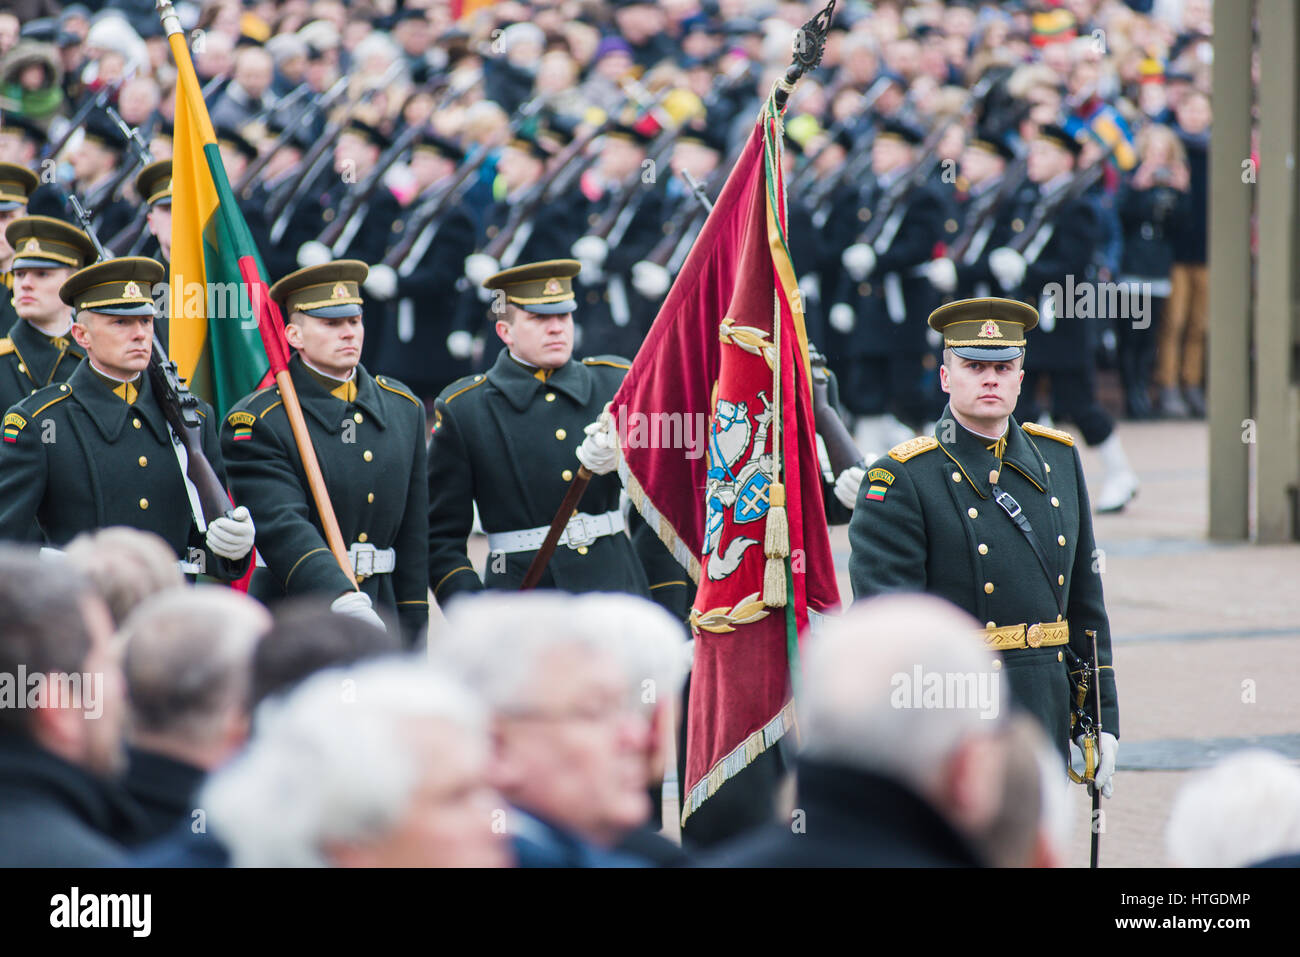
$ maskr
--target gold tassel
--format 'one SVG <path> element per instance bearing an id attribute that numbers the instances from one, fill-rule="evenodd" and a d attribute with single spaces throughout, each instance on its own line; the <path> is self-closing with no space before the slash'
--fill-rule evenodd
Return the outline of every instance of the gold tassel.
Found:
<path id="1" fill-rule="evenodd" d="M 788 518 L 785 507 L 785 495 L 784 484 L 774 483 L 770 489 L 768 514 L 766 518 L 764 552 L 768 558 L 782 558 L 790 555 Z"/>
<path id="2" fill-rule="evenodd" d="M 787 591 L 784 558 L 776 557 L 769 557 L 766 561 L 763 586 L 763 603 L 769 607 L 784 607 L 787 603 Z"/>

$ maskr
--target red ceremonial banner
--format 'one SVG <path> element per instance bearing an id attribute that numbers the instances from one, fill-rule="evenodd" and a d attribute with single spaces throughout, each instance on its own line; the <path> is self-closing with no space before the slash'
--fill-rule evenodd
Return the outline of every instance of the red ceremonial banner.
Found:
<path id="1" fill-rule="evenodd" d="M 683 821 L 719 788 L 794 727 L 792 672 L 797 675 L 798 637 L 808 628 L 808 611 L 827 612 L 838 604 L 816 449 L 806 331 L 787 238 L 779 113 L 771 97 L 611 406 L 623 453 L 621 471 L 632 502 L 699 586 L 690 622 L 696 641 L 688 719 L 687 774 Z M 671 439 L 688 435 L 697 422 L 707 423 L 707 450 Z"/>

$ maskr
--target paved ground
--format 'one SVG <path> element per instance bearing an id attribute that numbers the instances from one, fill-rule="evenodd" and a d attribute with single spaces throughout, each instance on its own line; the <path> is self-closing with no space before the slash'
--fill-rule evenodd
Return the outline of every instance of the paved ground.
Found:
<path id="1" fill-rule="evenodd" d="M 1264 547 L 1208 542 L 1207 428 L 1204 423 L 1125 423 L 1119 432 L 1143 484 L 1138 498 L 1121 515 L 1096 517 L 1095 532 L 1105 558 L 1104 584 L 1111 620 L 1123 735 L 1115 795 L 1108 803 L 1101 858 L 1102 866 L 1166 866 L 1163 834 L 1173 796 L 1192 773 L 1226 753 L 1260 743 L 1300 760 L 1300 607 L 1294 585 L 1300 578 L 1300 546 Z M 1070 864 L 1087 866 L 1089 804 L 1082 787 L 1072 788 L 1077 814 Z M 849 598 L 847 531 L 837 527 L 831 536 L 843 596 Z M 1081 450 L 1092 487 L 1099 483 L 1100 462 L 1087 448 Z M 675 806 L 665 807 L 666 831 L 674 833 Z M 486 557 L 481 538 L 470 551 L 477 565 Z"/>

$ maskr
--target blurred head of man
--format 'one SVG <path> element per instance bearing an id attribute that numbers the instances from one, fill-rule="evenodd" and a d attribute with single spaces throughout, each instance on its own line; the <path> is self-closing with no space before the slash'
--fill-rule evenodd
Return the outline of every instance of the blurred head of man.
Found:
<path id="1" fill-rule="evenodd" d="M 161 253 L 164 259 L 170 260 L 172 233 L 172 207 L 170 201 L 152 203 L 147 214 L 147 225 L 150 232 L 158 241 Z"/>
<path id="2" fill-rule="evenodd" d="M 1040 136 L 1031 142 L 1027 159 L 1027 176 L 1030 181 L 1039 185 L 1050 182 L 1060 176 L 1070 172 L 1075 168 L 1075 158 L 1073 153 L 1053 140 Z"/>
<path id="3" fill-rule="evenodd" d="M 97 776 L 114 776 L 126 768 L 123 735 L 125 707 L 122 671 L 112 642 L 113 626 L 108 609 L 86 580 L 67 567 L 40 561 L 33 552 L 6 547 L 0 550 L 0 615 L 5 623 L 0 635 L 0 674 L 15 680 L 21 674 L 26 676 L 25 686 L 11 690 L 23 696 L 25 707 L 0 707 L 0 738 L 13 734 Z"/>
<path id="4" fill-rule="evenodd" d="M 502 152 L 498 165 L 498 172 L 504 182 L 507 195 L 512 194 L 522 188 L 533 184 L 541 177 L 545 169 L 545 160 L 528 150 L 509 143 Z"/>
<path id="5" fill-rule="evenodd" d="M 971 143 L 965 146 L 960 157 L 960 173 L 974 186 L 1003 175 L 1007 163 L 999 154 Z"/>
<path id="6" fill-rule="evenodd" d="M 991 825 L 1002 799 L 1006 747 L 1002 727 L 1010 702 L 993 666 L 994 656 L 977 637 L 980 627 L 973 618 L 941 600 L 926 596 L 891 596 L 855 604 L 844 615 L 829 622 L 809 653 L 801 720 L 804 736 L 803 757 L 821 764 L 875 774 L 897 782 L 921 797 L 959 832 L 972 839 Z M 923 687 L 945 688 L 943 698 L 921 707 Z M 865 641 L 863 636 L 907 634 L 907 641 Z"/>
<path id="7" fill-rule="evenodd" d="M 426 149 L 416 149 L 412 154 L 409 166 L 417 189 L 416 195 L 451 175 L 456 169 L 456 161 L 437 151 Z"/>
<path id="8" fill-rule="evenodd" d="M 209 771 L 226 762 L 243 744 L 248 734 L 250 666 L 254 646 L 271 625 L 270 615 L 260 603 L 233 589 L 215 586 L 173 589 L 149 598 L 131 614 L 121 628 L 125 646 L 123 666 L 130 704 L 131 724 L 128 738 L 135 747 Z"/>
<path id="9" fill-rule="evenodd" d="M 1300 855 L 1300 771 L 1283 754 L 1255 748 L 1237 752 L 1193 776 L 1178 792 L 1171 807 L 1164 835 L 1169 862 L 1180 867 L 1213 868 L 1247 867 L 1275 857 Z"/>
<path id="10" fill-rule="evenodd" d="M 131 127 L 137 127 L 148 120 L 160 103 L 160 92 L 156 83 L 147 77 L 133 77 L 123 83 L 119 93 L 118 105 L 121 116 Z"/>
<path id="11" fill-rule="evenodd" d="M 912 164 L 914 159 L 914 147 L 899 137 L 878 134 L 872 143 L 871 166 L 873 174 L 878 177 L 884 176 L 898 169 L 906 168 Z"/>
<path id="12" fill-rule="evenodd" d="M 697 181 L 704 182 L 720 164 L 720 154 L 716 148 L 694 138 L 680 139 L 674 144 L 670 161 L 673 172 L 678 175 L 688 171 Z"/>
<path id="13" fill-rule="evenodd" d="M 334 150 L 334 168 L 336 173 L 354 176 L 357 183 L 363 180 L 376 165 L 381 151 L 379 146 L 364 136 L 346 129 L 339 137 Z"/>
<path id="14" fill-rule="evenodd" d="M 1176 109 L 1176 118 L 1178 126 L 1186 133 L 1196 135 L 1203 133 L 1208 129 L 1211 121 L 1210 99 L 1203 93 L 1198 90 L 1191 90 L 1180 101 Z"/>
<path id="15" fill-rule="evenodd" d="M 91 137 L 86 137 L 78 148 L 67 154 L 68 161 L 72 167 L 76 181 L 82 189 L 95 185 L 116 169 L 121 156 L 120 152 Z"/>
<path id="16" fill-rule="evenodd" d="M 109 608 L 115 627 L 120 627 L 135 608 L 151 596 L 185 584 L 185 579 L 178 566 L 175 553 L 165 540 L 153 533 L 124 526 L 113 526 L 77 535 L 64 550 L 66 563 L 87 577 Z"/>
<path id="17" fill-rule="evenodd" d="M 255 46 L 246 46 L 239 49 L 234 58 L 233 82 L 237 83 L 251 100 L 258 100 L 268 92 L 274 78 L 274 66 L 272 57 L 266 50 Z"/>
<path id="18" fill-rule="evenodd" d="M 630 178 L 633 173 L 642 169 L 642 164 L 645 159 L 645 147 L 634 139 L 624 135 L 606 136 L 597 155 L 597 166 L 602 178 L 608 184 L 621 184 Z"/>
<path id="19" fill-rule="evenodd" d="M 504 803 L 492 785 L 493 764 L 485 714 L 480 703 L 459 684 L 419 662 L 402 658 L 319 672 L 284 697 L 268 700 L 255 717 L 257 730 L 243 754 L 213 777 L 198 799 L 216 836 L 229 848 L 235 866 L 274 867 L 490 867 L 510 864 L 508 845 L 493 819 Z"/>
<path id="20" fill-rule="evenodd" d="M 599 846 L 611 847 L 630 831 L 645 824 L 651 811 L 646 786 L 649 721 L 630 699 L 626 666 L 610 634 L 611 622 L 576 613 L 572 596 L 531 593 L 463 599 L 450 609 L 442 642 L 431 642 L 432 654 L 482 696 L 493 714 L 502 793 L 512 804 L 544 821 Z"/>

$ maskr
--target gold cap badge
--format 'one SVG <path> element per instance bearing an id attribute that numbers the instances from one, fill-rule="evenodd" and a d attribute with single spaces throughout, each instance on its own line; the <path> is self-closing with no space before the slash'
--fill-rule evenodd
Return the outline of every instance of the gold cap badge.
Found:
<path id="1" fill-rule="evenodd" d="M 1000 338 L 1002 334 L 1000 329 L 996 322 L 992 319 L 988 319 L 984 323 L 978 335 L 981 338 Z"/>
<path id="2" fill-rule="evenodd" d="M 123 293 L 124 297 L 140 297 L 141 293 L 140 289 L 136 282 L 132 281 L 128 281 L 124 287 Z"/>
<path id="3" fill-rule="evenodd" d="M 345 285 L 341 282 L 335 284 L 331 296 L 331 298 L 337 299 L 346 298 L 348 297 L 348 291 Z"/>

